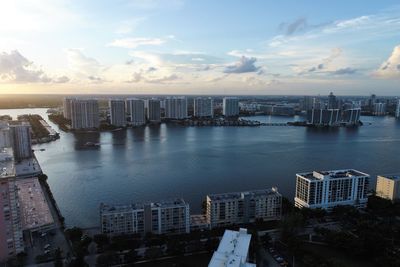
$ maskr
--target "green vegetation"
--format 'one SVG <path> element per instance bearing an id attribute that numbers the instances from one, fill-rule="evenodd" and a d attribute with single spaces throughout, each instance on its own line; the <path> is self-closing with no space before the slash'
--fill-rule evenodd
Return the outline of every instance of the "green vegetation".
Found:
<path id="1" fill-rule="evenodd" d="M 33 138 L 37 140 L 49 137 L 49 133 L 47 129 L 40 123 L 40 120 L 44 120 L 43 119 L 40 115 L 34 114 L 28 114 L 26 115 L 22 115 L 18 116 L 18 120 L 23 121 L 28 121 L 31 126 L 33 134 Z"/>
<path id="2" fill-rule="evenodd" d="M 70 120 L 63 118 L 65 117 L 61 114 L 49 114 L 48 116 L 49 120 L 58 125 L 60 129 L 66 132 L 70 130 L 69 125 L 70 127 Z"/>

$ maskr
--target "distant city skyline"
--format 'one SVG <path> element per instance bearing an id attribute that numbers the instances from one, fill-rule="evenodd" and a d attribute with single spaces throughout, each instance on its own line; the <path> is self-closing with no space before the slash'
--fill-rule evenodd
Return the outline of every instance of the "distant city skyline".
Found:
<path id="1" fill-rule="evenodd" d="M 0 10 L 0 94 L 156 94 L 203 95 L 327 95 L 332 91 L 337 95 L 369 95 L 373 93 L 383 96 L 400 95 L 400 41 L 397 36 L 400 29 L 400 4 L 393 0 L 361 2 L 337 1 L 316 3 L 311 0 L 270 2 L 262 1 L 227 1 L 149 0 L 91 1 L 43 0 L 33 3 L 28 0 L 7 0 L 2 2 Z"/>

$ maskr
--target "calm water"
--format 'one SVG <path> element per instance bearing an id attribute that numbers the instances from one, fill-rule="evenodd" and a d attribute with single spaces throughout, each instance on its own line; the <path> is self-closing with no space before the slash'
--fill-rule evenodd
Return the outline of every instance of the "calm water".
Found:
<path id="1" fill-rule="evenodd" d="M 207 127 L 199 128 L 162 125 L 114 132 L 78 134 L 64 133 L 51 123 L 54 128 L 61 132 L 61 139 L 48 144 L 36 145 L 34 149 L 45 148 L 46 151 L 36 153 L 43 170 L 49 177 L 49 184 L 68 225 L 87 227 L 98 225 L 98 208 L 100 202 L 123 204 L 150 200 L 155 201 L 173 197 L 182 197 L 190 202 L 193 214 L 200 211 L 201 202 L 207 193 L 227 192 L 276 186 L 286 197 L 293 198 L 295 182 L 295 173 L 317 169 L 355 168 L 371 174 L 400 172 L 400 122 L 391 117 L 363 117 L 364 126 L 357 129 L 318 130 L 299 127 Z M 40 113 L 46 119 L 45 109 L 24 110 L 0 110 L 0 114 Z M 263 122 L 287 121 L 299 118 L 262 116 L 254 118 Z M 81 145 L 88 141 L 102 143 L 99 149 L 84 149 Z"/>

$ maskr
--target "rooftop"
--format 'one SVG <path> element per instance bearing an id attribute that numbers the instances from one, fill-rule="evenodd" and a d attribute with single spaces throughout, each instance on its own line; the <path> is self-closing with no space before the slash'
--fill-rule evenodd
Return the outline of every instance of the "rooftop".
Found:
<path id="1" fill-rule="evenodd" d="M 212 200 L 217 200 L 236 199 L 241 199 L 245 197 L 246 196 L 252 196 L 254 197 L 268 195 L 274 195 L 281 196 L 281 195 L 276 187 L 274 187 L 270 189 L 264 189 L 248 191 L 240 192 L 223 193 L 217 194 L 209 194 L 208 197 Z"/>
<path id="2" fill-rule="evenodd" d="M 15 172 L 13 156 L 13 152 L 11 148 L 4 148 L 0 150 L 0 178 L 5 178 L 15 176 Z"/>
<path id="3" fill-rule="evenodd" d="M 22 223 L 23 229 L 32 229 L 48 225 L 54 223 L 47 201 L 43 193 L 42 188 L 39 182 L 38 178 L 34 177 L 35 178 L 17 179 L 15 182 L 15 186 L 18 191 L 19 204 L 21 209 L 22 219 Z"/>
<path id="4" fill-rule="evenodd" d="M 386 178 L 392 180 L 400 180 L 400 174 L 392 174 L 390 175 L 378 175 L 378 176 Z"/>
<path id="5" fill-rule="evenodd" d="M 213 255 L 211 260 L 208 267 L 255 267 L 255 264 L 247 263 L 247 259 L 251 236 L 250 234 L 247 234 L 247 229 L 242 228 L 238 231 L 226 230 L 221 240 L 217 250 Z"/>
<path id="6" fill-rule="evenodd" d="M 314 180 L 335 179 L 347 178 L 356 177 L 362 177 L 369 176 L 368 174 L 352 169 L 344 169 L 342 170 L 319 171 L 315 171 L 296 174 L 310 180 Z"/>
<path id="7" fill-rule="evenodd" d="M 124 205 L 109 205 L 102 203 L 100 206 L 100 211 L 103 212 L 129 212 L 133 210 L 144 209 L 145 205 L 150 205 L 155 208 L 158 207 L 162 207 L 164 208 L 169 207 L 184 206 L 189 205 L 182 199 L 172 199 L 170 200 L 166 200 L 158 202 L 136 203 Z"/>
<path id="8" fill-rule="evenodd" d="M 41 168 L 36 158 L 35 157 L 31 157 L 33 158 L 23 159 L 17 162 L 15 162 L 15 168 L 16 176 L 20 176 L 18 177 L 25 176 L 35 176 L 41 174 L 42 172 Z"/>

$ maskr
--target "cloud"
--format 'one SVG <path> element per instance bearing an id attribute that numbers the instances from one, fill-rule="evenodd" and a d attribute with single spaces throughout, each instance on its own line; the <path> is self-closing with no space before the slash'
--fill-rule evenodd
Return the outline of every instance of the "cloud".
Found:
<path id="1" fill-rule="evenodd" d="M 346 68 L 344 68 L 338 69 L 332 72 L 333 75 L 348 75 L 353 74 L 357 72 L 357 69 L 352 68 L 348 67 Z"/>
<path id="2" fill-rule="evenodd" d="M 166 40 L 159 38 L 146 38 L 140 37 L 142 38 L 127 38 L 117 39 L 107 45 L 109 46 L 125 48 L 134 49 L 140 46 L 150 46 L 148 45 L 157 46 L 164 44 Z"/>
<path id="3" fill-rule="evenodd" d="M 0 55 L 0 80 L 5 82 L 24 83 L 48 83 L 53 82 L 53 79 L 48 76 L 43 70 L 39 69 L 30 61 L 16 50 L 9 53 L 3 51 Z M 55 78 L 54 82 L 62 81 L 63 82 L 68 82 L 62 77 L 58 77 L 60 78 Z"/>
<path id="4" fill-rule="evenodd" d="M 299 72 L 300 76 L 302 74 L 316 72 L 320 72 L 328 67 L 332 62 L 334 60 L 339 57 L 342 53 L 342 49 L 338 48 L 333 48 L 330 55 L 322 60 L 322 62 L 315 65 L 311 67 L 307 67 L 309 68 L 305 70 L 304 69 Z"/>
<path id="5" fill-rule="evenodd" d="M 92 76 L 94 77 L 96 76 L 100 76 L 104 68 L 96 59 L 86 56 L 81 49 L 69 49 L 65 52 L 67 52 L 67 57 L 69 65 L 69 66 L 75 73 L 75 74 L 81 78 Z"/>
<path id="6" fill-rule="evenodd" d="M 176 80 L 180 79 L 180 77 L 179 76 L 175 74 L 171 74 L 162 76 L 157 76 L 151 75 L 147 77 L 146 78 L 145 73 L 149 73 L 154 72 L 158 69 L 154 68 L 151 67 L 145 71 L 141 69 L 137 72 L 134 72 L 131 79 L 127 81 L 124 82 L 129 83 L 137 83 L 142 82 L 146 83 L 161 84 L 169 83 Z"/>
<path id="7" fill-rule="evenodd" d="M 138 17 L 140 18 L 128 19 L 130 20 L 125 20 L 121 22 L 120 23 L 115 31 L 116 34 L 120 34 L 121 35 L 130 33 L 135 29 L 136 29 L 138 25 L 145 21 L 147 19 L 144 17 Z"/>
<path id="8" fill-rule="evenodd" d="M 160 78 L 150 79 L 146 79 L 146 82 L 151 83 L 163 83 L 170 82 L 176 80 L 180 79 L 179 78 L 176 74 L 170 74 L 172 75 L 168 75 Z"/>
<path id="9" fill-rule="evenodd" d="M 54 79 L 54 83 L 66 83 L 70 81 L 70 77 L 69 79 L 67 76 L 60 76 L 62 77 L 57 77 L 59 78 Z"/>
<path id="10" fill-rule="evenodd" d="M 148 9 L 146 10 L 153 9 L 178 9 L 182 8 L 184 4 L 184 0 L 129 0 L 129 5 L 135 8 L 136 9 Z"/>
<path id="11" fill-rule="evenodd" d="M 308 27 L 307 20 L 307 19 L 303 17 L 297 19 L 293 22 L 288 24 L 289 23 L 280 23 L 282 24 L 278 27 L 282 30 L 285 30 L 285 35 L 291 35 L 297 32 L 303 31 Z"/>
<path id="12" fill-rule="evenodd" d="M 388 79 L 395 78 L 400 78 L 400 45 L 399 45 L 395 47 L 394 48 L 390 56 L 386 61 L 381 64 L 380 68 L 373 73 L 373 75 L 382 78 L 390 78 Z"/>
<path id="13" fill-rule="evenodd" d="M 256 63 L 257 59 L 253 57 L 251 58 L 247 58 L 249 57 L 242 56 L 239 61 L 233 64 L 226 67 L 224 71 L 226 73 L 241 73 L 256 72 L 261 68 L 256 66 L 255 65 L 255 61 Z"/>

